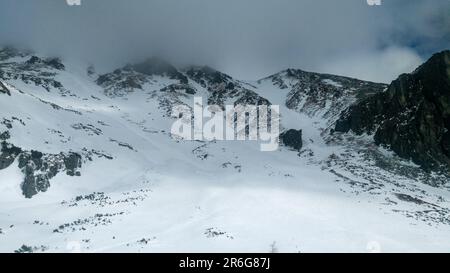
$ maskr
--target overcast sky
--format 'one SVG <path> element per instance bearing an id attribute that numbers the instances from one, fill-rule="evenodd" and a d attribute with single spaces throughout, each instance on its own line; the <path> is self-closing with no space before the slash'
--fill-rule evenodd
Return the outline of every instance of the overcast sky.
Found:
<path id="1" fill-rule="evenodd" d="M 83 0 L 80 7 L 68 6 L 65 0 L 0 0 L 0 44 L 9 44 L 27 47 L 39 52 L 101 64 L 121 62 L 153 55 L 161 55 L 174 63 L 206 64 L 242 79 L 257 79 L 290 67 L 350 76 L 381 82 L 389 82 L 403 72 L 409 72 L 435 52 L 450 48 L 450 0 L 382 0 L 382 6 L 369 6 L 365 0 Z"/>

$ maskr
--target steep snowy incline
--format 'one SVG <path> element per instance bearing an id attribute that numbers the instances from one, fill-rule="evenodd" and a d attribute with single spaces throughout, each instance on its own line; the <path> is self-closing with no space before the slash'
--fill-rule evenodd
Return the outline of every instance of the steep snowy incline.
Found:
<path id="1" fill-rule="evenodd" d="M 8 146 L 2 153 L 0 173 L 0 252 L 136 251 L 145 252 L 217 252 L 221 251 L 246 252 L 397 251 L 448 251 L 450 231 L 450 195 L 448 189 L 424 184 L 409 175 L 410 170 L 425 175 L 419 168 L 372 144 L 367 137 L 356 137 L 349 134 L 329 135 L 336 111 L 354 101 L 371 83 L 356 81 L 350 87 L 345 78 L 329 75 L 319 81 L 339 94 L 329 99 L 324 88 L 316 104 L 304 97 L 300 101 L 309 101 L 308 105 L 293 100 L 306 84 L 305 80 L 282 72 L 276 81 L 269 78 L 253 83 L 245 83 L 206 67 L 192 67 L 180 70 L 154 59 L 134 67 L 128 66 L 103 75 L 87 72 L 85 67 L 42 56 L 34 58 L 30 54 L 0 51 L 0 80 L 10 93 L 0 93 L 0 140 Z M 210 142 L 173 139 L 170 135 L 172 106 L 179 103 L 192 106 L 194 96 L 200 96 L 211 103 L 222 104 L 247 102 L 280 104 L 283 129 L 303 129 L 304 148 L 298 152 L 282 145 L 276 152 L 261 152 L 258 142 L 218 141 Z M 24 180 L 36 190 L 29 199 L 24 197 Z M 385 86 L 373 84 L 373 89 L 382 90 Z M 380 164 L 389 160 L 389 167 Z M 315 93 L 311 88 L 305 94 Z"/>

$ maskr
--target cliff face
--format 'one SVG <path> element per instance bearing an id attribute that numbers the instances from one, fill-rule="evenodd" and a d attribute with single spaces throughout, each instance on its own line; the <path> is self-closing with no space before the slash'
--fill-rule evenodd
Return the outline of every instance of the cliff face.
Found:
<path id="1" fill-rule="evenodd" d="M 387 91 L 367 98 L 350 107 L 342 113 L 336 124 L 335 130 L 342 132 L 352 131 L 357 134 L 374 134 L 374 140 L 378 145 L 382 144 L 388 146 L 401 157 L 409 159 L 427 169 L 436 169 L 441 168 L 450 169 L 450 50 L 433 55 L 430 59 L 411 74 L 404 74 L 391 83 Z"/>

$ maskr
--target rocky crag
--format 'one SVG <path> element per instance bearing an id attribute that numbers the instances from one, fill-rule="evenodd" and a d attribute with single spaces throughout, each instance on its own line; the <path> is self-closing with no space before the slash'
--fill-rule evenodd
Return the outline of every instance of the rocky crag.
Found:
<path id="1" fill-rule="evenodd" d="M 343 112 L 336 124 L 335 130 L 339 132 L 347 132 L 351 131 L 359 135 L 366 133 L 373 134 L 376 145 L 384 145 L 390 148 L 401 157 L 408 159 L 428 170 L 443 170 L 447 172 L 450 168 L 450 51 L 448 50 L 434 55 L 425 63 L 410 74 L 404 74 L 391 83 L 387 91 L 379 93 L 364 99 L 353 105 Z"/>

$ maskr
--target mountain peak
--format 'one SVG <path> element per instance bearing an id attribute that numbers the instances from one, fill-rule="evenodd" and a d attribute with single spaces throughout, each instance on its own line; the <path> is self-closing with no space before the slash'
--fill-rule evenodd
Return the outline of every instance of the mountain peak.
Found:
<path id="1" fill-rule="evenodd" d="M 232 82 L 232 77 L 215 69 L 208 66 L 192 66 L 187 69 L 186 74 L 192 79 L 204 87 L 208 85 L 218 84 L 223 83 L 229 85 L 229 89 L 233 89 L 234 85 Z"/>
<path id="2" fill-rule="evenodd" d="M 145 61 L 132 65 L 133 68 L 138 72 L 149 75 L 159 75 L 176 73 L 177 69 L 169 63 L 162 59 L 157 57 L 150 57 L 145 60 Z"/>

